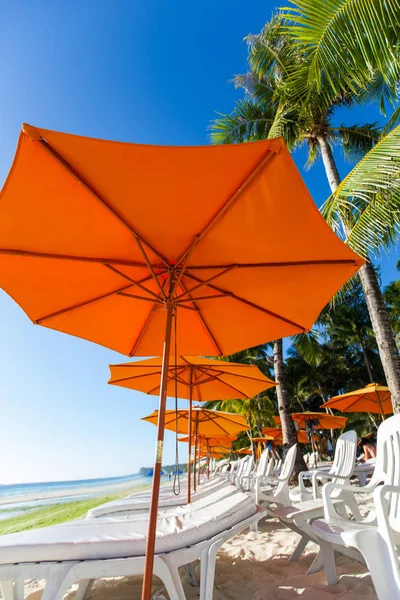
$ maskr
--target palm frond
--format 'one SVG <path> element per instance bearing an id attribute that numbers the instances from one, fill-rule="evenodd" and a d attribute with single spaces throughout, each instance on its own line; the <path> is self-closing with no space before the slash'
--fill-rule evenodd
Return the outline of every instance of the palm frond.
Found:
<path id="1" fill-rule="evenodd" d="M 338 127 L 330 128 L 329 135 L 330 141 L 340 143 L 342 147 L 345 158 L 350 161 L 355 162 L 359 161 L 375 144 L 378 141 L 381 134 L 381 127 L 376 123 L 362 125 L 356 124 L 351 126 L 347 126 L 343 124 Z"/>
<path id="2" fill-rule="evenodd" d="M 270 131 L 276 120 L 276 115 L 275 110 L 268 106 L 260 106 L 248 100 L 243 100 L 237 102 L 233 111 L 229 114 L 222 114 L 210 125 L 210 139 L 213 144 L 224 144 L 239 143 L 269 138 Z"/>
<path id="3" fill-rule="evenodd" d="M 377 72 L 381 74 L 388 86 L 392 88 L 398 80 L 400 72 L 399 55 L 400 21 L 400 4 L 397 0 L 332 0 L 321 2 L 321 0 L 291 0 L 292 6 L 281 10 L 285 23 L 282 28 L 286 36 L 297 42 L 309 61 L 308 84 L 320 91 L 326 83 L 338 94 L 349 88 L 354 93 L 366 88 L 374 78 Z"/>
<path id="4" fill-rule="evenodd" d="M 382 136 L 386 136 L 390 131 L 399 125 L 400 125 L 400 104 L 394 111 L 382 131 Z"/>
<path id="5" fill-rule="evenodd" d="M 312 366 L 317 366 L 321 361 L 323 354 L 323 350 L 319 340 L 319 333 L 314 329 L 307 333 L 297 334 L 292 337 L 292 345 L 307 363 Z"/>
<path id="6" fill-rule="evenodd" d="M 339 234 L 343 235 L 347 244 L 360 254 L 366 257 L 372 253 L 379 253 L 383 248 L 391 246 L 399 239 L 400 231 L 400 125 L 374 146 L 360 161 L 338 187 L 334 194 L 330 196 L 321 209 L 323 215 L 331 227 Z"/>

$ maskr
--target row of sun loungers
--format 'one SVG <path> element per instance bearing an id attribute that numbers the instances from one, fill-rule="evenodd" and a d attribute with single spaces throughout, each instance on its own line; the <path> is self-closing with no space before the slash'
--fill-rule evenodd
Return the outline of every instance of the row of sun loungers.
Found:
<path id="1" fill-rule="evenodd" d="M 275 517 L 300 535 L 300 540 L 290 560 L 298 560 L 310 539 L 320 545 L 320 550 L 309 572 L 314 572 L 324 566 L 328 583 L 336 583 L 334 551 L 339 551 L 367 563 L 379 598 L 400 599 L 400 574 L 396 547 L 400 540 L 400 414 L 385 421 L 379 428 L 375 471 L 369 483 L 361 487 L 349 484 L 355 468 L 357 441 L 356 432 L 347 432 L 338 439 L 333 465 L 327 470 L 316 469 L 311 474 L 311 488 L 305 485 L 305 476 L 301 475 L 297 495 L 291 491 L 289 485 L 296 457 L 296 446 L 290 449 L 280 466 L 266 449 L 255 466 L 251 457 L 220 467 L 212 479 L 200 485 L 189 506 L 179 497 L 162 490 L 157 526 L 154 573 L 162 580 L 171 600 L 184 600 L 185 596 L 178 570 L 183 565 L 191 583 L 196 584 L 192 563 L 200 560 L 200 600 L 212 600 L 216 553 L 226 540 L 248 528 L 255 529 L 260 518 Z M 0 537 L 0 579 L 3 600 L 23 600 L 25 579 L 46 579 L 42 600 L 61 600 L 72 584 L 79 583 L 76 600 L 84 600 L 96 578 L 143 574 L 150 497 L 147 492 L 126 499 L 108 503 L 89 511 L 85 520 Z M 363 519 L 357 501 L 357 494 L 373 493 L 376 512 Z"/>

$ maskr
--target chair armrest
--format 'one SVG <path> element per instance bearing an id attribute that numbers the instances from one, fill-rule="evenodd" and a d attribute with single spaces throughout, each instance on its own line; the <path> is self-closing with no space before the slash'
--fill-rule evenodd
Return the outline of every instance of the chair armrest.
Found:
<path id="1" fill-rule="evenodd" d="M 300 492 L 303 493 L 305 492 L 310 493 L 310 490 L 305 487 L 304 482 L 305 477 L 309 478 L 310 474 L 310 471 L 302 471 L 304 472 L 300 472 L 298 476 L 299 488 Z"/>
<path id="2" fill-rule="evenodd" d="M 339 480 L 340 483 L 344 483 L 350 478 L 347 476 L 343 476 L 332 474 L 326 471 L 321 471 L 315 470 L 312 475 L 312 483 L 313 495 L 315 499 L 318 497 L 317 479 L 318 480 L 326 479 L 324 480 L 334 479 Z"/>
<path id="3" fill-rule="evenodd" d="M 353 494 L 368 493 L 372 493 L 376 486 L 377 485 L 370 486 L 369 484 L 366 486 L 360 487 L 346 483 L 329 482 L 325 484 L 322 489 L 322 495 L 324 507 L 325 515 L 325 519 L 333 519 L 342 518 L 335 509 L 334 505 L 331 500 L 331 497 L 334 490 L 340 490 L 340 492 L 347 492 Z"/>

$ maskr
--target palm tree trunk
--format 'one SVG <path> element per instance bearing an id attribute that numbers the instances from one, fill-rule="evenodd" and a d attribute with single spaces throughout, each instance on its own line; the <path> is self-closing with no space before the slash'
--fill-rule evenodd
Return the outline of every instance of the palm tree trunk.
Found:
<path id="1" fill-rule="evenodd" d="M 361 335 L 360 338 L 360 342 L 364 358 L 364 361 L 368 372 L 369 380 L 370 378 L 370 383 L 374 383 L 374 378 L 372 366 L 370 360 L 368 356 L 367 349 L 365 342 L 365 341 Z"/>
<path id="2" fill-rule="evenodd" d="M 285 367 L 283 359 L 283 349 L 282 340 L 274 340 L 274 369 L 275 379 L 278 384 L 276 388 L 279 413 L 281 421 L 283 441 L 283 447 L 284 453 L 297 442 L 297 435 L 294 423 L 291 417 L 289 397 L 288 391 L 286 386 L 285 371 Z M 292 477 L 292 482 L 297 483 L 299 472 L 308 470 L 298 445 L 295 467 Z"/>
<path id="3" fill-rule="evenodd" d="M 364 293 L 372 325 L 375 335 L 384 372 L 389 387 L 391 392 L 394 413 L 400 412 L 400 358 L 395 341 L 383 295 L 381 291 L 375 269 L 371 263 L 368 261 L 358 272 Z M 340 177 L 333 156 L 331 148 L 327 140 L 326 136 L 318 136 L 318 141 L 323 161 L 327 176 L 332 192 L 334 192 L 340 183 Z"/>

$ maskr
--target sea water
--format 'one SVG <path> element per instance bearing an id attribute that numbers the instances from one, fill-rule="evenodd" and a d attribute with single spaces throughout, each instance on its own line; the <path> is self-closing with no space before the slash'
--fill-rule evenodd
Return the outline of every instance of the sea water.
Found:
<path id="1" fill-rule="evenodd" d="M 46 506 L 86 499 L 111 493 L 116 493 L 125 489 L 139 487 L 151 483 L 151 478 L 138 474 L 126 475 L 128 476 L 93 479 L 35 483 L 0 485 L 0 520 L 17 516 L 30 509 L 40 506 Z"/>

